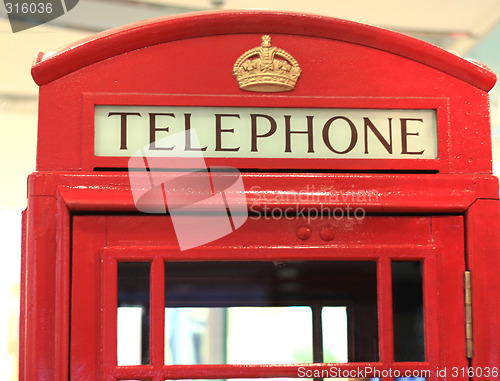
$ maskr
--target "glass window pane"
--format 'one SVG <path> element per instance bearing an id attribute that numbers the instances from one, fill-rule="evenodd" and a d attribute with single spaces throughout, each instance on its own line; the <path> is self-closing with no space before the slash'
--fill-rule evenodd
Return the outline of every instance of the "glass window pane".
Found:
<path id="1" fill-rule="evenodd" d="M 165 308 L 165 365 L 178 364 L 213 364 L 224 363 L 225 359 L 226 345 L 223 339 L 225 335 L 226 308 L 189 307 L 171 308 Z"/>
<path id="2" fill-rule="evenodd" d="M 140 365 L 142 362 L 142 321 L 143 309 L 140 307 L 118 307 L 117 320 L 117 353 L 118 365 Z"/>
<path id="3" fill-rule="evenodd" d="M 425 361 L 424 330 L 423 304 L 422 283 L 422 265 L 420 261 L 393 261 L 392 266 L 393 308 L 394 340 L 394 359 L 399 362 L 404 361 Z"/>
<path id="4" fill-rule="evenodd" d="M 312 363 L 312 316 L 310 307 L 237 307 L 228 309 L 227 330 L 227 363 L 241 364 L 292 363 Z"/>
<path id="5" fill-rule="evenodd" d="M 363 361 L 378 361 L 378 328 L 376 262 L 322 262 L 243 262 L 165 262 L 165 364 L 248 363 L 293 363 Z M 342 311 L 337 317 L 336 306 L 344 306 Z M 250 342 L 258 342 L 254 347 Z"/>
<path id="6" fill-rule="evenodd" d="M 150 314 L 150 298 L 149 294 L 150 288 L 150 263 L 146 262 L 119 262 L 117 272 L 118 280 L 117 343 L 117 361 L 118 365 L 134 365 L 149 364 L 149 336 Z"/>
<path id="7" fill-rule="evenodd" d="M 348 362 L 348 332 L 347 307 L 322 307 L 322 321 L 323 343 L 323 361 L 326 363 Z"/>
<path id="8" fill-rule="evenodd" d="M 165 308 L 165 364 L 210 364 L 227 363 L 252 364 L 312 362 L 312 322 L 311 309 L 307 307 L 247 307 L 209 308 L 181 307 L 181 308 Z"/>

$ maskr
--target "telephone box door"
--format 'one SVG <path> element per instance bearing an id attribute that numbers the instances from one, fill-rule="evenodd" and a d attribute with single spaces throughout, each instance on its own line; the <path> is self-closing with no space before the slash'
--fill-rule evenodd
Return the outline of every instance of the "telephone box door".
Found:
<path id="1" fill-rule="evenodd" d="M 203 378 L 304 377 L 309 378 L 344 377 L 389 380 L 391 376 L 423 377 L 427 380 L 438 380 L 437 370 L 466 367 L 463 289 L 459 288 L 465 270 L 463 217 L 459 216 L 415 216 L 311 219 L 291 218 L 272 219 L 254 215 L 236 232 L 199 248 L 183 251 L 178 248 L 171 217 L 135 215 L 81 215 L 73 218 L 72 288 L 70 361 L 71 379 L 134 380 L 196 379 Z"/>

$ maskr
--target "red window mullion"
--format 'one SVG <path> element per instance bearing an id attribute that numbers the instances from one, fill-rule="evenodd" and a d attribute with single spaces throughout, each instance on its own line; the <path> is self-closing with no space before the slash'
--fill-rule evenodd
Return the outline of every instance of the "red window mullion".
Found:
<path id="1" fill-rule="evenodd" d="M 164 263 L 162 258 L 153 258 L 151 265 L 150 292 L 151 313 L 150 316 L 150 348 L 151 364 L 155 370 L 159 371 L 163 368 L 164 360 L 164 339 L 165 309 L 164 305 L 165 301 Z"/>
<path id="2" fill-rule="evenodd" d="M 426 361 L 431 364 L 438 364 L 439 342 L 438 316 L 439 307 L 437 298 L 438 292 L 435 279 L 437 279 L 436 259 L 434 254 L 423 260 L 423 272 L 422 276 L 423 282 L 424 322 L 425 352 Z M 427 379 L 430 381 L 433 379 Z"/>
<path id="3" fill-rule="evenodd" d="M 161 377 L 158 379 L 163 381 L 162 375 L 158 376 L 156 374 L 152 369 L 151 365 L 141 365 L 139 366 L 124 366 L 116 367 L 108 373 L 111 375 L 105 379 L 114 381 L 119 380 L 130 380 L 134 379 L 141 380 L 156 381 L 156 377 Z M 151 374 L 155 373 L 155 377 Z"/>
<path id="4" fill-rule="evenodd" d="M 113 372 L 117 365 L 117 320 L 118 300 L 117 295 L 118 291 L 117 266 L 117 259 L 104 256 L 102 274 L 102 295 L 104 303 L 102 328 L 103 342 L 103 367 L 104 379 L 107 381 L 114 381 L 115 379 Z"/>
<path id="5" fill-rule="evenodd" d="M 392 303 L 392 281 L 391 258 L 387 256 L 381 256 L 377 263 L 378 267 L 377 272 L 378 270 L 378 308 L 379 330 L 379 360 L 382 364 L 387 365 L 392 364 L 394 360 L 393 327 L 393 321 L 392 312 L 393 308 Z"/>

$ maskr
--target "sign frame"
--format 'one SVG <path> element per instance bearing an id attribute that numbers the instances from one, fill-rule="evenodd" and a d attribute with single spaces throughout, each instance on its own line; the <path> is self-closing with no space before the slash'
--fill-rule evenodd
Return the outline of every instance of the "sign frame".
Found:
<path id="1" fill-rule="evenodd" d="M 435 110 L 437 129 L 437 159 L 393 159 L 321 158 L 300 159 L 293 158 L 204 158 L 207 166 L 219 166 L 228 165 L 244 170 L 291 170 L 328 171 L 335 172 L 344 170 L 366 172 L 378 172 L 393 171 L 433 173 L 449 171 L 451 159 L 449 149 L 450 130 L 451 128 L 448 115 L 448 98 L 400 97 L 396 98 L 378 97 L 315 97 L 263 95 L 255 96 L 179 95 L 181 94 L 149 94 L 83 93 L 82 98 L 82 170 L 127 170 L 129 157 L 107 156 L 96 156 L 94 152 L 94 107 L 101 105 L 126 106 L 166 106 L 205 107 L 243 107 L 288 108 L 319 108 L 385 110 L 399 109 L 404 110 Z M 186 157 L 182 159 L 183 168 L 194 168 L 196 159 Z M 160 159 L 150 158 L 149 162 L 155 167 L 155 161 L 161 169 Z"/>

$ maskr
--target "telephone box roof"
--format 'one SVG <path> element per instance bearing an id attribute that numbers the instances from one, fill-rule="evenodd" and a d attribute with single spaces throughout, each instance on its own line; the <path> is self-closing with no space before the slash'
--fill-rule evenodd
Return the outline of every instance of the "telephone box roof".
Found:
<path id="1" fill-rule="evenodd" d="M 228 34 L 259 33 L 271 34 L 275 33 L 332 39 L 379 49 L 415 61 L 446 73 L 485 91 L 490 91 L 496 81 L 496 75 L 484 65 L 464 59 L 433 45 L 401 34 L 376 27 L 324 16 L 274 11 L 215 11 L 185 14 L 178 16 L 157 18 L 131 24 L 100 33 L 49 53 L 37 53 L 32 68 L 32 75 L 36 83 L 41 86 L 82 68 L 115 56 L 146 47 L 183 39 Z"/>

